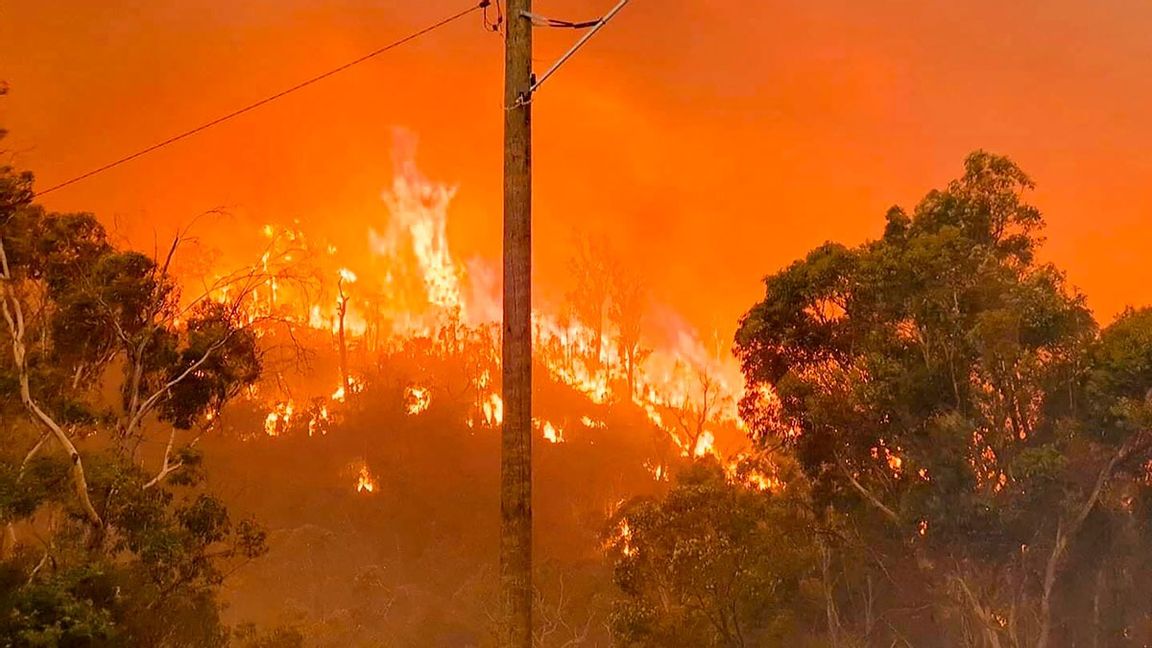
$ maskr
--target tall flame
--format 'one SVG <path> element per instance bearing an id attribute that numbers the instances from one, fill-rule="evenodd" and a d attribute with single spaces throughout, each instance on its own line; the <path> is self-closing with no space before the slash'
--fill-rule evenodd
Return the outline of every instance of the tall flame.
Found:
<path id="1" fill-rule="evenodd" d="M 392 261 L 394 265 L 385 275 L 385 280 L 394 289 L 404 290 L 402 286 L 395 286 L 395 276 L 410 269 L 402 267 L 406 258 L 414 257 L 423 287 L 423 297 L 434 310 L 457 314 L 462 320 L 467 317 L 461 286 L 464 271 L 451 255 L 447 238 L 447 220 L 449 207 L 456 193 L 455 187 L 430 182 L 419 172 L 411 155 L 403 155 L 396 158 L 396 169 L 391 188 L 382 195 L 391 217 L 382 233 L 372 228 L 368 233 L 372 250 L 378 255 Z"/>
<path id="2" fill-rule="evenodd" d="M 280 281 L 280 268 L 294 259 L 319 259 L 320 263 L 352 262 L 327 243 L 312 244 L 298 228 L 263 227 L 270 244 L 260 264 L 268 279 L 250 298 L 251 321 L 266 313 L 298 311 L 295 323 L 337 335 L 343 318 L 342 344 L 353 350 L 390 348 L 415 337 L 456 339 L 450 326 L 483 327 L 499 316 L 498 265 L 480 260 L 461 263 L 449 247 L 447 222 L 456 187 L 428 180 L 417 170 L 410 145 L 396 157 L 393 181 L 382 196 L 389 218 L 366 233 L 373 261 L 360 269 L 341 265 L 319 273 L 330 278 L 326 294 L 336 289 L 336 299 L 323 298 L 317 304 L 294 292 L 290 281 Z M 672 315 L 661 316 L 652 328 L 663 332 L 644 342 L 645 352 L 630 373 L 626 372 L 620 332 L 609 325 L 594 328 L 571 317 L 544 311 L 533 312 L 534 355 L 551 379 L 581 392 L 594 405 L 631 402 L 675 444 L 685 458 L 720 457 L 716 433 L 723 429 L 746 430 L 735 408 L 744 382 L 735 360 L 712 352 L 691 329 Z M 270 437 L 304 426 L 310 435 L 324 434 L 342 412 L 351 396 L 365 388 L 360 380 L 353 378 L 305 409 L 288 400 L 268 405 L 264 429 Z M 465 423 L 471 428 L 494 428 L 504 424 L 503 400 L 493 384 L 490 368 L 479 368 L 472 380 L 477 397 Z M 428 410 L 434 395 L 430 388 L 411 384 L 404 390 L 403 407 L 412 417 Z M 758 490 L 774 490 L 780 480 L 768 474 L 744 472 L 732 480 Z M 552 443 L 566 442 L 566 429 L 556 422 L 542 417 L 533 422 L 543 438 Z M 903 468 L 899 448 L 876 448 L 877 456 L 898 476 Z M 573 429 L 588 432 L 606 428 L 603 420 L 578 413 L 580 425 Z M 662 460 L 649 466 L 657 480 L 667 479 L 669 466 Z"/>

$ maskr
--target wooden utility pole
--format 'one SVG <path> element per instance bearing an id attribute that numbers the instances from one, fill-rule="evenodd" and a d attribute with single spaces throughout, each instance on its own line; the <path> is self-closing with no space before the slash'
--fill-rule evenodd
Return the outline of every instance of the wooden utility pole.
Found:
<path id="1" fill-rule="evenodd" d="M 501 479 L 500 621 L 499 640 L 500 648 L 532 648 L 532 491 L 531 448 L 532 334 L 531 311 L 531 151 L 532 21 L 525 15 L 531 12 L 531 0 L 507 0 L 504 135 L 504 188 L 502 380 L 504 415 L 502 432 Z"/>

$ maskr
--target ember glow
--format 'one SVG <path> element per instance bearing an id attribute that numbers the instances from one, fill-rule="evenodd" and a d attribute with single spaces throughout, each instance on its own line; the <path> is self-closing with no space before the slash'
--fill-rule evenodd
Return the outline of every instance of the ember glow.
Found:
<path id="1" fill-rule="evenodd" d="M 619 550 L 623 556 L 630 558 L 634 557 L 639 553 L 633 542 L 633 531 L 629 522 L 627 519 L 623 519 L 618 524 L 613 535 L 607 542 L 607 547 Z"/>
<path id="2" fill-rule="evenodd" d="M 431 396 L 430 391 L 426 388 L 413 386 L 406 389 L 405 392 L 406 410 L 409 415 L 417 415 L 427 410 L 431 403 Z"/>
<path id="3" fill-rule="evenodd" d="M 267 414 L 264 421 L 264 430 L 270 436 L 277 436 L 281 434 L 282 430 L 286 428 L 290 425 L 295 409 L 294 403 L 290 401 L 275 404 L 272 411 Z"/>
<path id="4" fill-rule="evenodd" d="M 871 448 L 872 459 L 883 460 L 893 477 L 899 478 L 903 475 L 904 463 L 900 448 L 889 448 L 882 439 L 878 446 Z"/>

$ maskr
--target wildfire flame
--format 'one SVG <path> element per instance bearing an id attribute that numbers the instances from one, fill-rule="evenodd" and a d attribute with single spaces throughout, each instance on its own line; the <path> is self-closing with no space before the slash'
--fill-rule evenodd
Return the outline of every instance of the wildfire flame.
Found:
<path id="1" fill-rule="evenodd" d="M 427 388 L 412 386 L 405 389 L 405 407 L 408 414 L 414 416 L 422 413 L 429 408 L 431 401 L 431 393 Z"/>
<path id="2" fill-rule="evenodd" d="M 708 431 L 703 431 L 697 439 L 695 446 L 692 450 L 692 454 L 696 457 L 701 457 L 715 453 L 715 437 L 713 433 Z"/>
<path id="3" fill-rule="evenodd" d="M 272 313 L 292 324 L 332 335 L 334 345 L 343 319 L 342 342 L 362 360 L 364 349 L 397 348 L 413 338 L 437 339 L 450 326 L 484 327 L 493 324 L 499 316 L 498 265 L 480 260 L 460 261 L 449 246 L 447 222 L 456 187 L 428 180 L 419 172 L 411 156 L 402 155 L 396 160 L 394 179 L 382 196 L 389 218 L 365 233 L 373 257 L 360 267 L 354 258 L 337 257 L 335 246 L 325 241 L 311 242 L 298 227 L 262 227 L 268 246 L 259 266 L 267 278 L 247 298 L 245 314 L 251 323 Z M 720 459 L 732 481 L 758 491 L 776 491 L 784 485 L 771 471 L 739 470 L 720 456 L 717 435 L 731 430 L 744 434 L 747 430 L 735 406 L 743 389 L 743 379 L 736 361 L 713 354 L 690 328 L 671 317 L 655 326 L 663 331 L 661 340 L 646 340 L 644 357 L 626 374 L 620 332 L 609 326 L 594 328 L 572 318 L 541 310 L 533 313 L 534 357 L 552 380 L 568 385 L 597 406 L 630 403 L 677 445 L 677 452 L 689 460 L 711 456 Z M 349 400 L 366 387 L 362 379 L 349 377 L 327 395 L 308 400 L 263 400 L 265 395 L 251 389 L 249 396 L 263 405 L 265 433 L 280 437 L 292 428 L 313 436 L 325 434 L 347 408 Z M 476 397 L 465 422 L 472 429 L 497 428 L 504 422 L 504 403 L 491 377 L 492 366 L 486 365 L 471 378 Z M 534 425 L 550 443 L 564 443 L 569 435 L 608 428 L 604 419 L 575 412 L 579 425 L 563 426 L 543 416 Z M 316 276 L 328 277 L 325 289 L 316 294 L 295 289 L 289 269 L 306 258 L 325 266 Z M 414 383 L 403 390 L 404 410 L 413 417 L 428 411 L 433 391 Z M 876 447 L 874 455 L 899 477 L 904 465 L 899 448 Z M 700 433 L 687 435 L 681 415 L 687 409 L 703 413 Z M 663 461 L 647 466 L 658 481 L 667 481 L 670 465 Z M 364 466 L 356 490 L 371 492 L 374 486 Z M 230 297 L 227 285 L 214 296 L 224 302 Z M 701 393 L 702 376 L 709 380 Z"/>
<path id="4" fill-rule="evenodd" d="M 345 387 L 342 383 L 331 395 L 331 400 L 341 403 L 344 403 L 347 399 L 349 395 L 346 391 Z M 351 376 L 348 381 L 351 394 L 356 394 L 363 390 L 364 385 L 361 381 Z"/>
<path id="5" fill-rule="evenodd" d="M 582 424 L 586 427 L 590 429 L 602 429 L 606 428 L 606 423 L 603 421 L 594 419 L 588 416 L 583 416 L 581 419 Z"/>
<path id="6" fill-rule="evenodd" d="M 653 464 L 650 462 L 646 462 L 645 467 L 653 476 L 657 482 L 668 480 L 667 469 L 663 464 Z"/>
<path id="7" fill-rule="evenodd" d="M 779 477 L 765 474 L 756 470 L 752 470 L 742 476 L 741 483 L 750 488 L 763 492 L 778 492 L 783 489 L 784 485 L 782 481 Z"/>
<path id="8" fill-rule="evenodd" d="M 625 557 L 632 557 L 637 555 L 638 550 L 633 543 L 633 532 L 628 519 L 622 519 L 617 526 L 613 535 L 607 542 L 608 548 L 618 548 Z"/>
<path id="9" fill-rule="evenodd" d="M 779 476 L 777 468 L 768 457 L 755 457 L 739 454 L 724 465 L 725 472 L 729 482 L 756 491 L 775 494 L 781 492 L 786 486 L 784 482 Z"/>
<path id="10" fill-rule="evenodd" d="M 418 170 L 411 156 L 396 159 L 397 170 L 390 190 L 384 193 L 383 198 L 391 217 L 383 233 L 373 229 L 369 231 L 370 244 L 374 252 L 382 257 L 393 261 L 393 272 L 386 273 L 386 283 L 394 283 L 413 269 L 403 267 L 403 260 L 411 255 L 416 260 L 416 269 L 423 288 L 423 299 L 435 310 L 457 314 L 466 321 L 468 313 L 465 307 L 461 282 L 464 275 L 462 268 L 451 255 L 446 233 L 448 210 L 457 188 L 428 181 Z M 410 324 L 421 323 L 414 330 L 427 332 L 426 321 L 421 322 L 420 313 L 405 313 Z"/>
<path id="11" fill-rule="evenodd" d="M 493 393 L 488 396 L 484 401 L 481 406 L 484 424 L 491 427 L 503 424 L 503 401 L 500 395 Z"/>
<path id="12" fill-rule="evenodd" d="M 279 436 L 283 430 L 290 425 L 295 409 L 294 402 L 290 400 L 282 403 L 277 403 L 272 411 L 267 414 L 264 423 L 265 432 L 270 436 Z"/>
<path id="13" fill-rule="evenodd" d="M 357 474 L 356 491 L 359 493 L 374 493 L 377 487 L 376 481 L 370 472 L 366 464 L 362 463 Z"/>
<path id="14" fill-rule="evenodd" d="M 549 421 L 541 421 L 536 418 L 533 422 L 541 431 L 545 439 L 554 444 L 564 442 L 563 430 Z"/>

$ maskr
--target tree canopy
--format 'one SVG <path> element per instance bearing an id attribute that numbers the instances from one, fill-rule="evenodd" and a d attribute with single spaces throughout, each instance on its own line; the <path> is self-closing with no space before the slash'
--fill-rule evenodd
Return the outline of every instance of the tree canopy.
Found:
<path id="1" fill-rule="evenodd" d="M 1123 552 L 1089 566 L 1071 557 L 1090 546 L 1099 547 L 1103 527 L 1132 539 L 1145 531 L 1141 503 L 1148 497 L 1149 405 L 1152 311 L 1131 311 L 1100 332 L 1082 296 L 1068 287 L 1061 271 L 1038 258 L 1043 221 L 1039 211 L 1024 199 L 1033 182 L 1009 159 L 978 151 L 967 158 L 962 177 L 925 197 L 910 214 L 896 207 L 888 212 L 882 238 L 853 247 L 828 242 L 765 281 L 766 295 L 742 319 L 734 346 L 749 385 L 741 409 L 758 443 L 793 455 L 812 484 L 812 506 L 838 535 L 859 535 L 878 556 L 874 566 L 882 571 L 900 564 L 902 590 L 914 589 L 935 608 L 929 616 L 893 609 L 885 612 L 891 631 L 854 619 L 870 642 L 881 635 L 929 637 L 939 632 L 964 645 L 1053 645 L 1055 636 L 1114 641 L 1145 630 L 1149 608 L 1134 601 L 1114 606 L 1088 624 L 1060 613 L 1093 596 L 1119 601 L 1134 593 L 1132 576 L 1141 561 L 1126 561 Z M 1084 569 L 1094 573 L 1087 581 L 1071 574 Z"/>
<path id="2" fill-rule="evenodd" d="M 228 643 L 231 631 L 221 623 L 216 592 L 226 571 L 265 552 L 265 532 L 250 519 L 234 520 L 220 500 L 205 489 L 195 437 L 178 446 L 178 433 L 190 435 L 240 390 L 260 377 L 261 361 L 255 333 L 233 304 L 206 298 L 183 299 L 167 269 L 180 239 L 163 259 L 116 247 L 101 223 L 92 214 L 51 212 L 33 202 L 33 176 L 0 166 L 0 342 L 0 414 L 5 420 L 5 442 L 0 448 L 0 523 L 5 527 L 0 554 L 0 637 L 11 646 L 214 646 Z"/>

